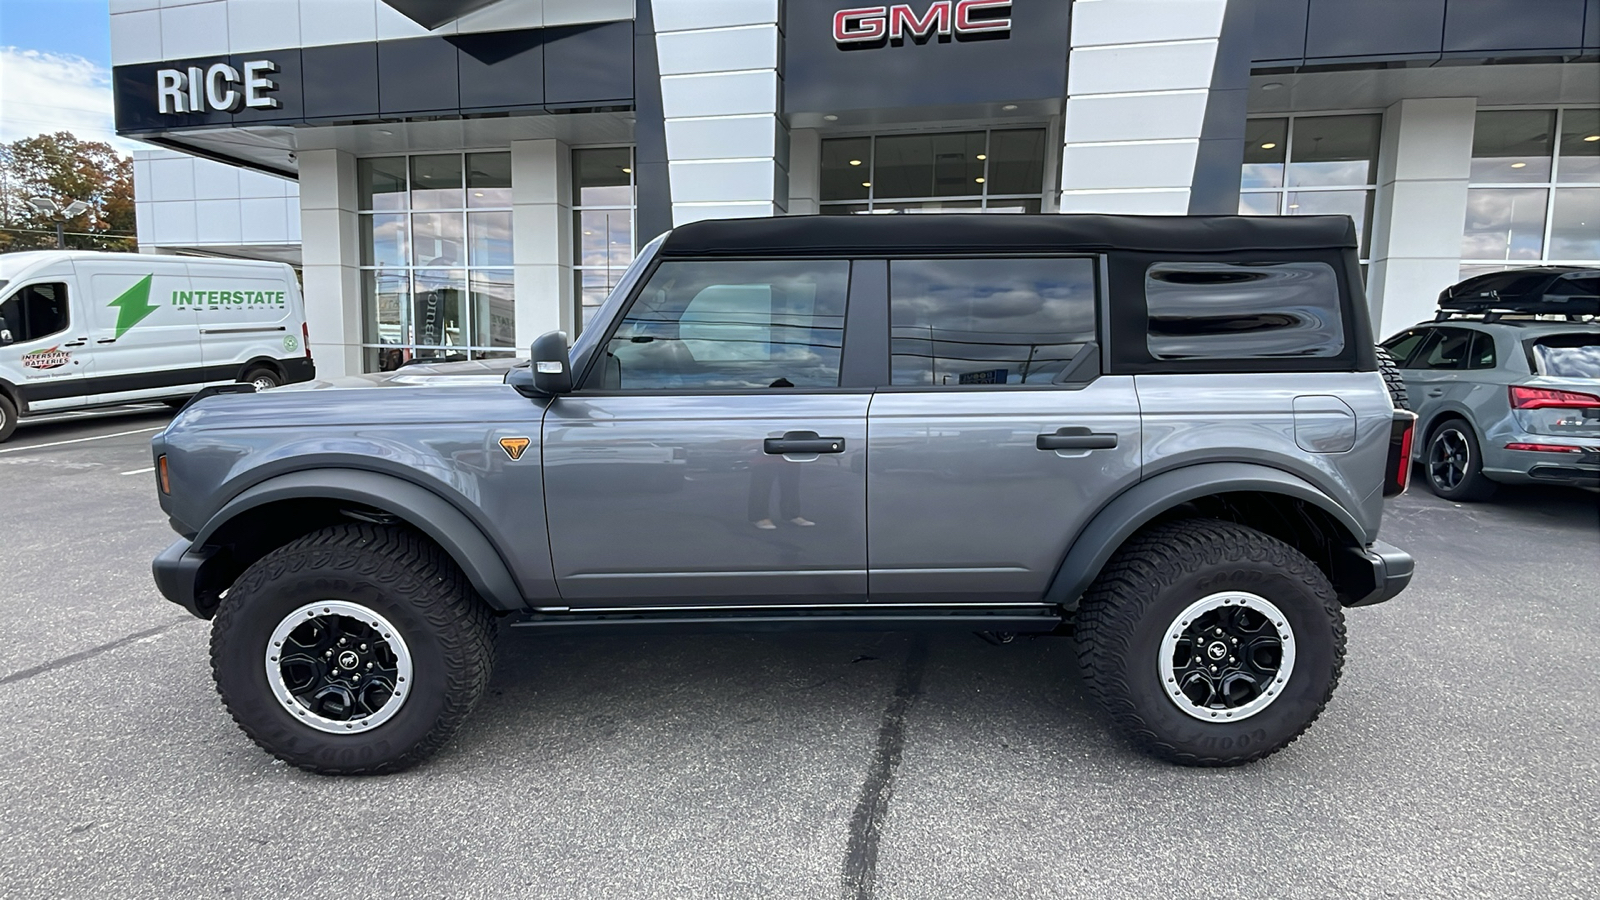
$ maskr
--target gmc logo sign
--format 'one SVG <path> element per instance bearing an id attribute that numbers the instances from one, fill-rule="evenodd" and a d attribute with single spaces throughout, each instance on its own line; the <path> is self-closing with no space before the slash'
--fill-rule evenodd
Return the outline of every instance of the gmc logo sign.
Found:
<path id="1" fill-rule="evenodd" d="M 833 37 L 840 46 L 879 44 L 889 41 L 902 42 L 908 37 L 920 43 L 932 37 L 947 40 L 952 36 L 1007 37 L 1011 27 L 1010 11 L 1012 0 L 935 0 L 920 17 L 908 4 L 842 9 L 833 16 Z"/>

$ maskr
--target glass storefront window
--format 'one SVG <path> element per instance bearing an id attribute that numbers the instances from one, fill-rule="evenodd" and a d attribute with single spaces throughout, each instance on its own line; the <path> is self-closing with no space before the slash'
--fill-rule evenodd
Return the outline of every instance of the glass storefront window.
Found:
<path id="1" fill-rule="evenodd" d="M 1600 265 L 1600 186 L 1600 117 L 1600 108 L 1537 109 L 1480 110 L 1476 117 L 1466 218 L 1462 248 L 1461 277 L 1535 264 Z"/>
<path id="2" fill-rule="evenodd" d="M 443 209 L 458 209 L 464 207 L 464 195 L 462 191 L 462 154 L 442 154 L 411 157 L 412 197 L 412 208 L 420 210 Z"/>
<path id="3" fill-rule="evenodd" d="M 513 271 L 510 153 L 476 152 L 358 159 L 365 365 L 369 371 L 390 371 L 414 359 L 457 360 L 502 356 L 514 352 L 515 329 Z"/>
<path id="4" fill-rule="evenodd" d="M 825 139 L 821 145 L 820 213 L 833 215 L 975 211 L 1000 212 L 1039 212 L 1043 204 L 1046 136 L 1043 129 L 1000 130 Z"/>
<path id="5" fill-rule="evenodd" d="M 1355 115 L 1351 116 L 1298 116 L 1293 118 L 1287 181 L 1289 187 L 1364 185 L 1374 183 L 1382 117 L 1378 115 Z"/>
<path id="6" fill-rule="evenodd" d="M 1479 112 L 1476 118 L 1473 141 L 1470 181 L 1476 183 L 1530 183 L 1549 182 L 1551 173 L 1552 152 L 1556 114 L 1554 110 L 1500 110 Z"/>
<path id="7" fill-rule="evenodd" d="M 585 328 L 596 310 L 609 295 L 634 257 L 636 238 L 634 229 L 635 185 L 633 170 L 633 148 L 628 147 L 574 149 L 572 154 L 574 217 L 575 288 L 578 302 L 577 328 Z"/>
<path id="8" fill-rule="evenodd" d="M 1351 216 L 1356 226 L 1362 263 L 1368 260 L 1382 115 L 1365 114 L 1330 116 L 1294 116 L 1247 120 L 1245 153 L 1241 173 L 1240 215 L 1310 215 L 1339 214 Z"/>

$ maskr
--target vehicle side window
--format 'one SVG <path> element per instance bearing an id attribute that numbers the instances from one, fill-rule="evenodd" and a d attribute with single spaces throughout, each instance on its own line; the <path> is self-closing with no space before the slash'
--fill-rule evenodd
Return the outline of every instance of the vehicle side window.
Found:
<path id="1" fill-rule="evenodd" d="M 890 263 L 892 384 L 915 386 L 982 384 L 1050 384 L 1096 333 L 1096 262 L 1087 258 L 986 259 L 895 260 Z"/>
<path id="2" fill-rule="evenodd" d="M 1493 335 L 1482 332 L 1473 332 L 1470 347 L 1468 352 L 1467 369 L 1493 369 L 1497 364 Z"/>
<path id="3" fill-rule="evenodd" d="M 609 341 L 595 374 L 586 386 L 609 390 L 708 390 L 836 387 L 839 382 L 843 327 L 849 276 L 848 260 L 749 261 L 665 261 L 654 271 Z"/>
<path id="4" fill-rule="evenodd" d="M 1430 332 L 1427 328 L 1404 333 L 1390 340 L 1383 345 L 1400 367 L 1405 367 L 1410 357 L 1417 347 Z"/>
<path id="5" fill-rule="evenodd" d="M 1330 265 L 1320 262 L 1262 263 L 1171 262 L 1154 264 L 1146 271 L 1145 290 L 1148 315 L 1147 347 L 1152 358 L 1166 360 L 1336 357 L 1345 347 L 1337 276 Z"/>
<path id="6" fill-rule="evenodd" d="M 1429 338 L 1419 349 L 1409 367 L 1432 370 L 1456 370 L 1464 368 L 1472 334 L 1472 332 L 1460 329 L 1441 328 L 1435 330 Z"/>
<path id="7" fill-rule="evenodd" d="M 69 313 L 67 299 L 67 287 L 65 283 L 42 283 L 23 286 L 0 305 L 0 328 L 10 332 L 12 342 L 19 343 L 35 340 L 66 330 L 69 324 Z"/>

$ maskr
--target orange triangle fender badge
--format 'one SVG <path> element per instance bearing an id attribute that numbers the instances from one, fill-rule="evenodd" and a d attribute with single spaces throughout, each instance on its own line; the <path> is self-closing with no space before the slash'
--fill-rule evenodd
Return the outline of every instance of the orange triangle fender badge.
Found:
<path id="1" fill-rule="evenodd" d="M 531 443 L 531 439 L 527 437 L 505 437 L 498 440 L 499 444 L 510 459 L 514 461 L 519 460 L 527 448 Z"/>

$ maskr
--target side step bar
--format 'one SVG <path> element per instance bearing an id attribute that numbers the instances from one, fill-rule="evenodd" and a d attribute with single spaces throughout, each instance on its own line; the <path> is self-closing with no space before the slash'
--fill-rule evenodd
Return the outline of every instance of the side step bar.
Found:
<path id="1" fill-rule="evenodd" d="M 894 631 L 945 630 L 1010 633 L 1042 633 L 1055 631 L 1063 625 L 1063 616 L 1051 606 L 1028 606 L 977 608 L 902 607 L 876 608 L 866 607 L 801 609 L 786 607 L 767 610 L 745 608 L 722 611 L 704 609 L 589 613 L 581 612 L 533 613 L 511 621 L 513 627 L 565 634 L 600 633 L 680 633 L 826 631 Z"/>

